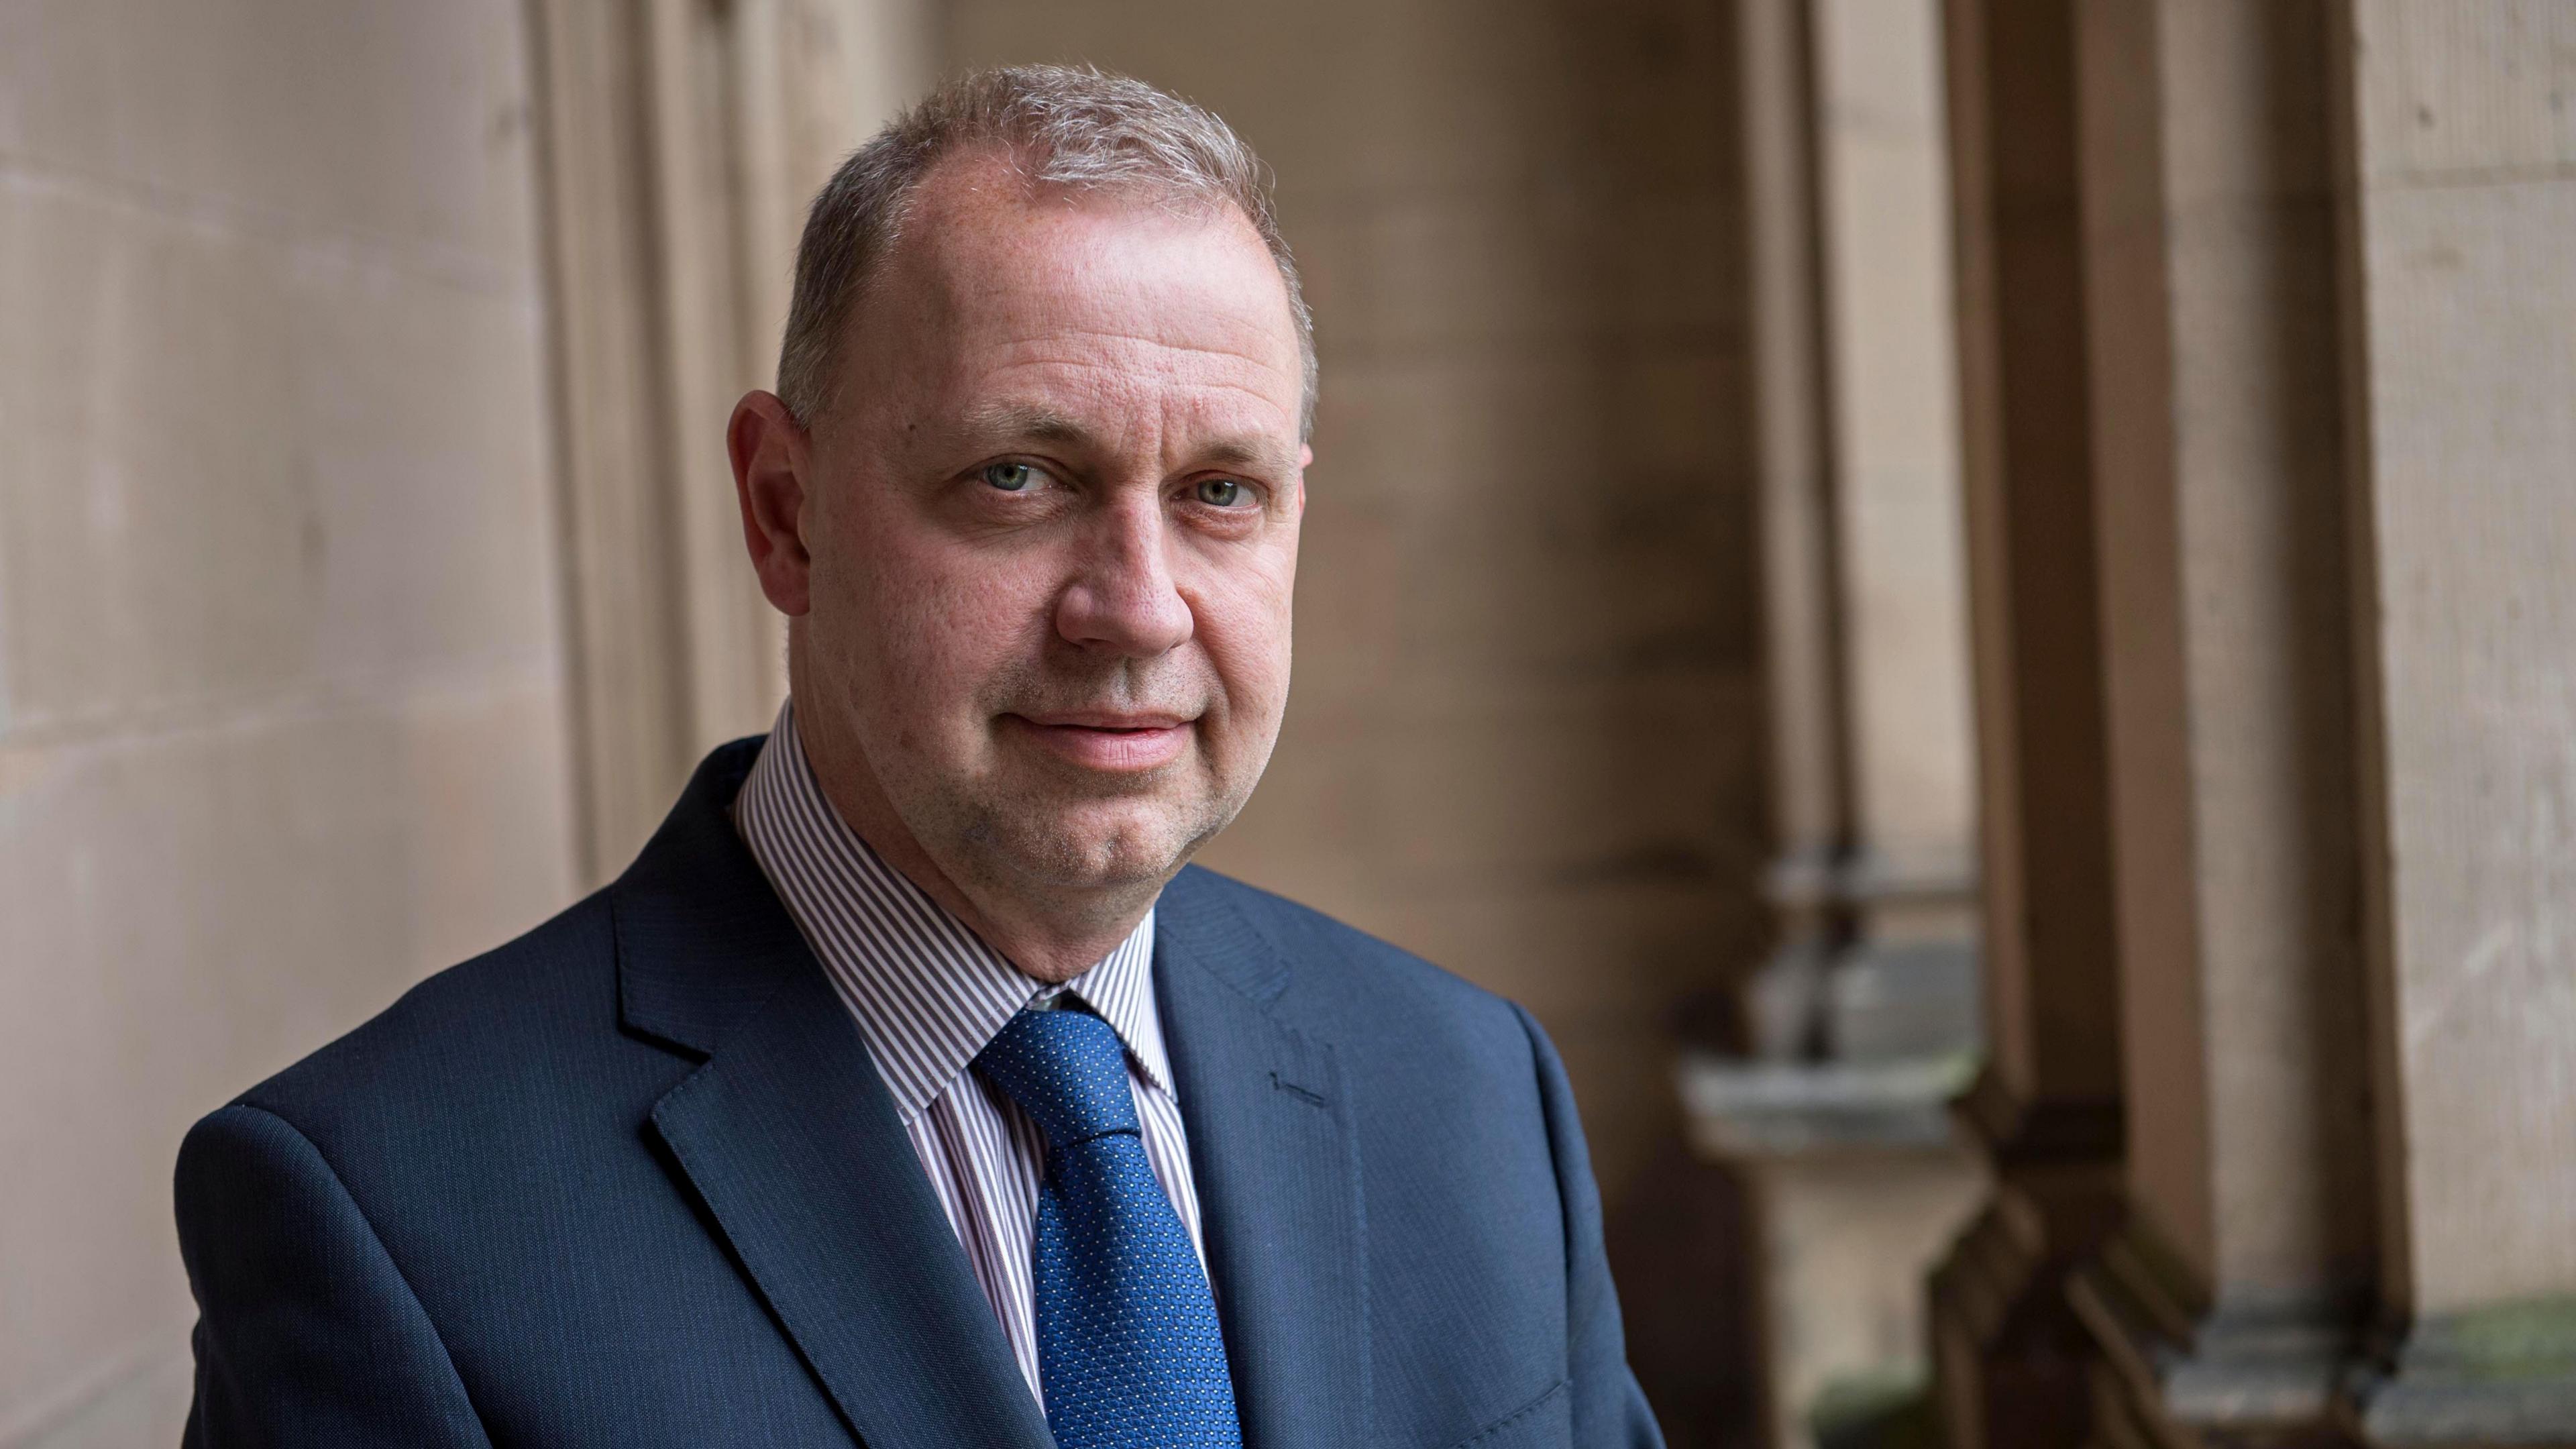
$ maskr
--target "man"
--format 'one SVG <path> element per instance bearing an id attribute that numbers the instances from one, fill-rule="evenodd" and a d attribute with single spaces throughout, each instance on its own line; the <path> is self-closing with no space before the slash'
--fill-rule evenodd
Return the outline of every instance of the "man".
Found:
<path id="1" fill-rule="evenodd" d="M 743 399 L 728 436 L 751 562 L 789 624 L 790 703 L 772 734 L 712 754 L 641 857 L 616 883 L 520 940 L 426 982 L 373 1021 L 198 1124 L 178 1163 L 181 1241 L 201 1311 L 191 1444 L 1094 1446 L 1649 1445 L 1657 1435 L 1627 1367 L 1584 1148 L 1561 1065 L 1527 1014 L 1345 926 L 1184 863 L 1240 809 L 1270 755 L 1288 688 L 1290 603 L 1315 376 L 1309 325 L 1254 157 L 1215 117 L 1135 82 L 1036 67 L 973 75 L 938 92 L 853 156 L 816 201 L 803 241 L 778 390 Z"/>

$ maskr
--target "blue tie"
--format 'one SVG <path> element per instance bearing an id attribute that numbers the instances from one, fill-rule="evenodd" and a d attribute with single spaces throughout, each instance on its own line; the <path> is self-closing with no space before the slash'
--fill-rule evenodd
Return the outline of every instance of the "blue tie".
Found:
<path id="1" fill-rule="evenodd" d="M 1241 1439 L 1225 1352 L 1210 1289 L 1186 1232 L 1156 1179 L 1144 1148 L 1121 1043 L 1107 1022 L 1082 1010 L 1020 1010 L 975 1060 L 976 1067 L 1035 1120 L 1047 1142 L 1045 1177 L 1037 1201 L 1034 1253 L 1035 1335 L 1049 1423 L 1060 1449 L 1239 1448 Z"/>

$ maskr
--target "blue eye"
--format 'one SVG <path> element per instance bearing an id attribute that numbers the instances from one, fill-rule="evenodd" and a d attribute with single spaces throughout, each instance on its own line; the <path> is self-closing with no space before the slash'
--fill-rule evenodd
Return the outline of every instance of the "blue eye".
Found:
<path id="1" fill-rule="evenodd" d="M 1036 481 L 1039 472 L 1029 464 L 1012 462 L 1000 462 L 986 465 L 981 469 L 980 476 L 988 485 L 1000 491 L 1017 493 L 1025 490 Z"/>
<path id="2" fill-rule="evenodd" d="M 1236 480 L 1227 478 L 1212 478 L 1199 481 L 1194 490 L 1197 501 L 1219 508 L 1233 508 L 1241 501 L 1245 490 L 1243 485 Z"/>

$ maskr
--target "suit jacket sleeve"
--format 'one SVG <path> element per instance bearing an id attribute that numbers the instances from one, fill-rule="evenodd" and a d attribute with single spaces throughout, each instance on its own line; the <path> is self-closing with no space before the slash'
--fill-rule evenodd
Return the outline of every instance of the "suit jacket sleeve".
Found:
<path id="1" fill-rule="evenodd" d="M 201 1315 L 195 1332 L 196 1396 L 182 1442 L 191 1449 L 238 1445 L 346 1445 L 487 1446 L 489 1442 L 428 1316 L 343 1183 L 313 1143 L 285 1119 L 259 1108 L 234 1104 L 199 1122 L 182 1145 L 176 1177 L 176 1208 L 182 1253 Z"/>
<path id="2" fill-rule="evenodd" d="M 1516 1007 L 1536 1059 L 1542 1103 L 1565 1221 L 1568 1280 L 1569 1374 L 1572 1394 L 1573 1444 L 1590 1449 L 1663 1449 L 1660 1431 L 1625 1356 L 1624 1333 L 1604 1246 L 1601 1206 L 1570 1084 L 1552 1043 L 1527 1011 Z"/>

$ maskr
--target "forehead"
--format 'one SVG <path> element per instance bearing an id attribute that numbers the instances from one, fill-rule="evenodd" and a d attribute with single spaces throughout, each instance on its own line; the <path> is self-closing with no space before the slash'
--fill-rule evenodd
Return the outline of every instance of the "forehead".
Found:
<path id="1" fill-rule="evenodd" d="M 1149 199 L 1031 186 L 996 155 L 944 161 L 914 190 L 899 235 L 852 314 L 844 349 L 852 402 L 864 412 L 899 403 L 907 413 L 956 413 L 1011 396 L 1079 413 L 1155 408 L 1172 420 L 1297 432 L 1303 384 L 1301 355 L 1284 283 L 1257 231 L 1231 206 L 1170 207 Z"/>

